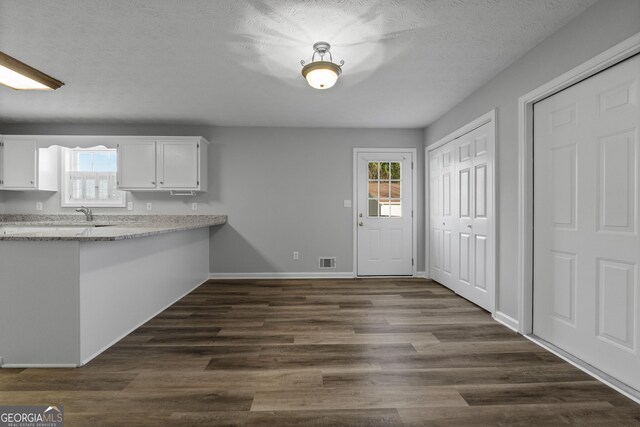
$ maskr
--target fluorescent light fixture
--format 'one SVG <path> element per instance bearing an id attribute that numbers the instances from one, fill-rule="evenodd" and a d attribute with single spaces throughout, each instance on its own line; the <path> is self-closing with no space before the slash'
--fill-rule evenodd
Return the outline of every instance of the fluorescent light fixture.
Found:
<path id="1" fill-rule="evenodd" d="M 64 83 L 0 51 L 0 83 L 17 90 L 54 90 L 64 85 Z"/>

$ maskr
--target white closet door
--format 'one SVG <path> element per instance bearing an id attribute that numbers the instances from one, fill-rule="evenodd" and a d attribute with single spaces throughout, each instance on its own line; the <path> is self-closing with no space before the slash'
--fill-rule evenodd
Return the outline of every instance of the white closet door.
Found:
<path id="1" fill-rule="evenodd" d="M 456 179 L 456 208 L 455 245 L 457 257 L 454 289 L 457 293 L 489 311 L 493 312 L 495 299 L 494 288 L 492 243 L 491 238 L 493 223 L 493 172 L 493 136 L 488 123 L 455 140 Z"/>
<path id="2" fill-rule="evenodd" d="M 534 107 L 534 333 L 633 388 L 640 391 L 639 318 L 638 265 L 640 261 L 638 166 L 640 162 L 638 139 L 640 124 L 640 57 L 636 56 L 538 103 Z"/>
<path id="3" fill-rule="evenodd" d="M 492 237 L 494 224 L 493 201 L 493 153 L 495 144 L 492 123 L 487 123 L 429 153 L 430 177 L 430 274 L 432 278 L 457 293 L 493 313 L 495 302 L 494 254 Z"/>
<path id="4" fill-rule="evenodd" d="M 454 201 L 453 197 L 454 183 L 454 161 L 453 144 L 449 144 L 430 152 L 430 244 L 431 260 L 430 258 L 431 278 L 450 287 L 453 282 L 454 262 L 453 236 L 455 223 L 454 218 Z"/>

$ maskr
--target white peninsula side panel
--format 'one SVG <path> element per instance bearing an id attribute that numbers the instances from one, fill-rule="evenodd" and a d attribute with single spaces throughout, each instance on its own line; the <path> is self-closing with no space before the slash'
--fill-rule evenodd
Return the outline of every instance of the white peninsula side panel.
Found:
<path id="1" fill-rule="evenodd" d="M 69 367 L 82 366 L 132 331 L 207 280 L 209 267 L 209 227 L 122 240 L 106 241 L 0 241 L 0 266 L 2 282 L 0 286 L 0 355 L 3 367 Z"/>
<path id="2" fill-rule="evenodd" d="M 193 230 L 176 232 L 141 238 L 108 242 L 84 242 L 80 244 L 80 364 L 84 364 L 207 280 L 209 268 L 209 228 L 200 228 Z"/>

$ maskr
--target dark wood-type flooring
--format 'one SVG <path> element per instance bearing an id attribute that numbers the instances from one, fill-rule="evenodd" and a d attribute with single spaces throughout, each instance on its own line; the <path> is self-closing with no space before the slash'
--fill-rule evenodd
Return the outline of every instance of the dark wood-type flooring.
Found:
<path id="1" fill-rule="evenodd" d="M 363 280 L 210 281 L 198 288 L 81 369 L 0 369 L 0 405 L 64 404 L 67 425 L 269 425 L 278 426 L 497 425 L 640 425 L 640 406 L 496 322 L 486 312 L 435 283 L 424 280 L 371 279 Z"/>

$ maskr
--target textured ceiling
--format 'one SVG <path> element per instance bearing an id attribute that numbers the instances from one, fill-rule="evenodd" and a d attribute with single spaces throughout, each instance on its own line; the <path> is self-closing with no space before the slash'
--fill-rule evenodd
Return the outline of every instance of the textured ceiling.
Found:
<path id="1" fill-rule="evenodd" d="M 216 0 L 0 0 L 0 50 L 21 60 L 67 83 L 55 92 L 19 92 L 0 86 L 0 122 L 164 123 L 233 126 L 378 127 L 424 127 L 440 116 L 545 38 L 591 5 L 596 0 L 304 0 Z M 343 75 L 334 88 L 322 92 L 310 88 L 300 75 L 300 59 L 310 60 L 312 43 L 321 40 L 330 41 L 335 62 L 344 59 Z"/>

